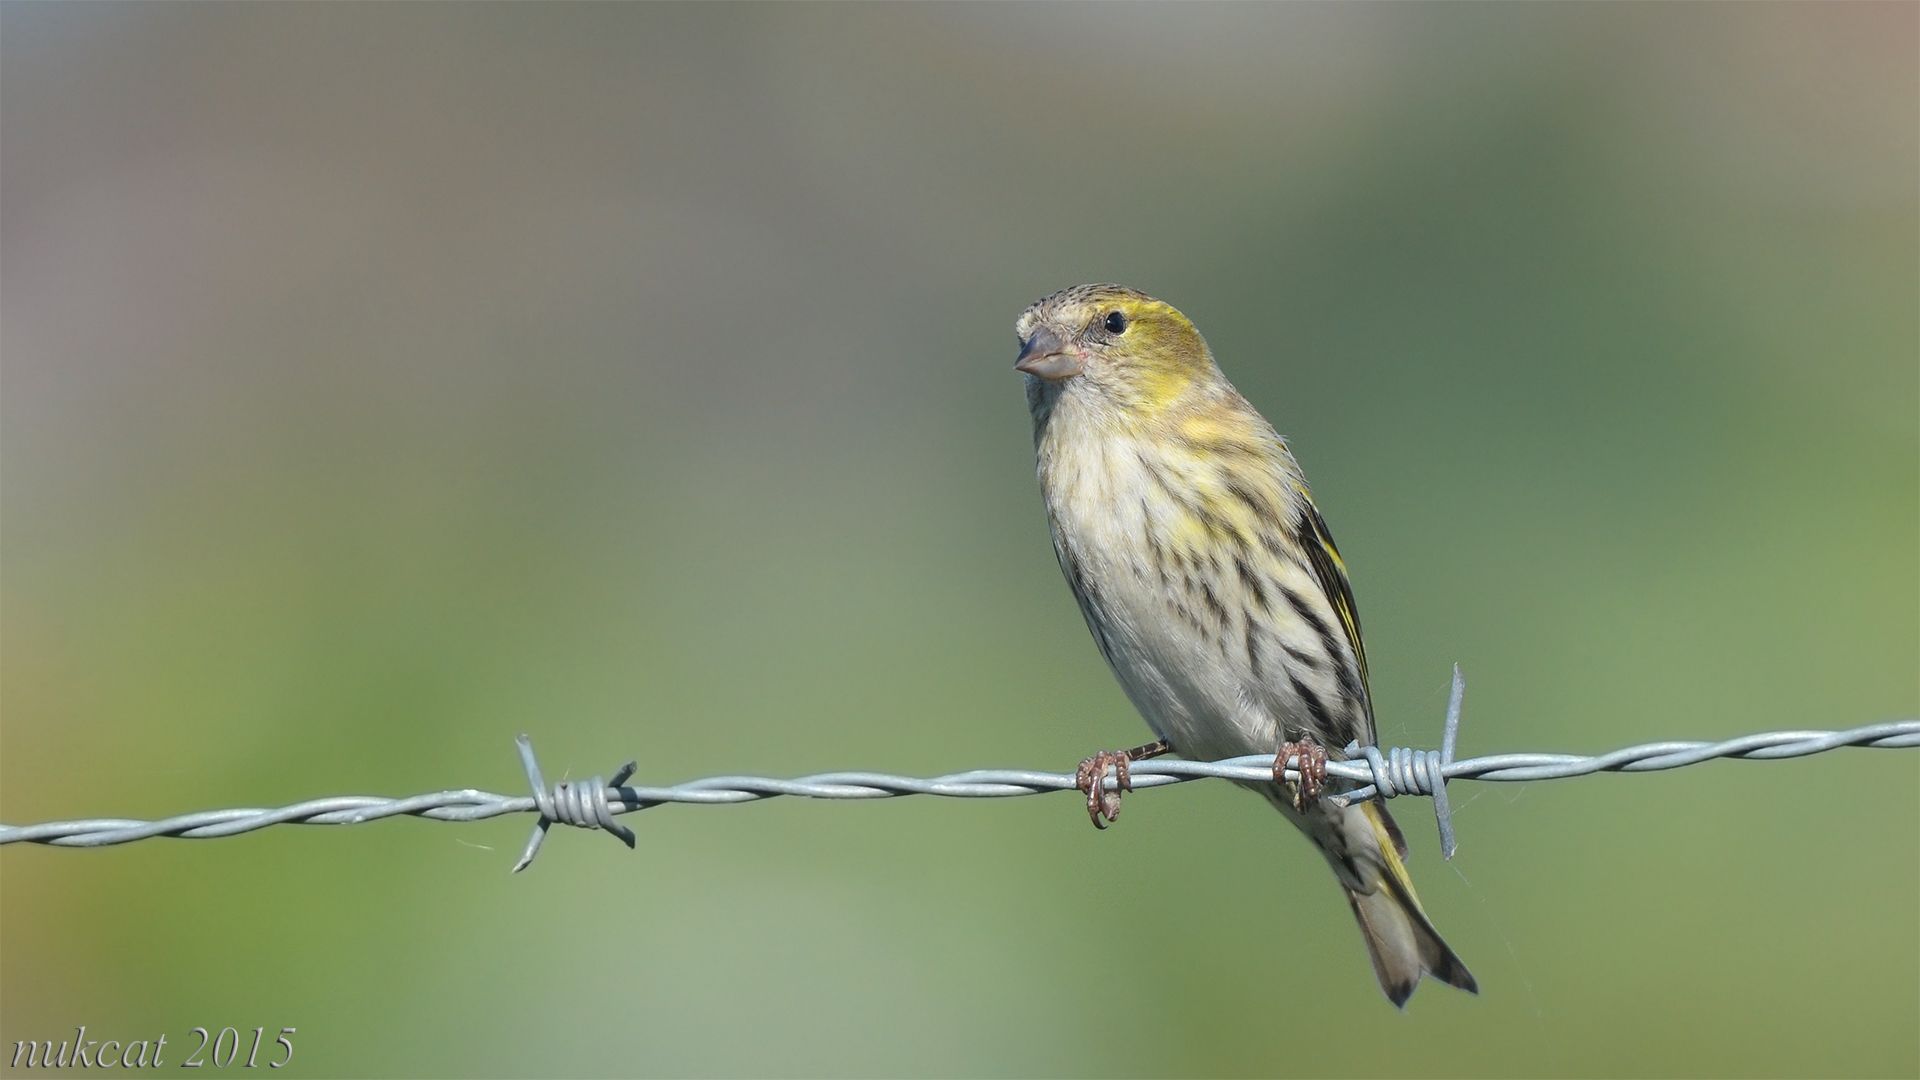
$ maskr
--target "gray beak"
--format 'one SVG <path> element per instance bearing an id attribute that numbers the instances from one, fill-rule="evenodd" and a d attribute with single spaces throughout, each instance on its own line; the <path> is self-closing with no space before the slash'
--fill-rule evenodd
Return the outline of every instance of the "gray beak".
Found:
<path id="1" fill-rule="evenodd" d="M 1079 358 L 1065 351 L 1065 343 L 1052 329 L 1043 326 L 1035 331 L 1024 344 L 1014 366 L 1018 371 L 1052 381 L 1058 380 L 1081 374 L 1084 369 Z"/>

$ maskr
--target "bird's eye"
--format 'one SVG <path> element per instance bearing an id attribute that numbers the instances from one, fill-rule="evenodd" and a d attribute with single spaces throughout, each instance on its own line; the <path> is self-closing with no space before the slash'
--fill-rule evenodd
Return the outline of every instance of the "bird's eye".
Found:
<path id="1" fill-rule="evenodd" d="M 1114 334 L 1124 333 L 1128 325 L 1127 317 L 1123 312 L 1115 310 L 1107 314 L 1104 320 L 1103 325 L 1107 332 Z"/>

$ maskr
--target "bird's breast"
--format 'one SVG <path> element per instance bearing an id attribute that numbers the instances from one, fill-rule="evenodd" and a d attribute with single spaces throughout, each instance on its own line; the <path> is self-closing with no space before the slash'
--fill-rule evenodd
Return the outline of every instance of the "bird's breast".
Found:
<path id="1" fill-rule="evenodd" d="M 1037 440 L 1038 470 L 1059 559 L 1098 645 L 1126 692 L 1156 731 L 1187 756 L 1210 759 L 1273 750 L 1283 729 L 1307 730 L 1338 748 L 1364 721 L 1364 695 L 1347 692 L 1341 676 L 1356 670 L 1332 609 L 1285 523 L 1299 517 L 1305 497 L 1296 468 L 1275 439 L 1268 454 L 1257 444 L 1203 452 L 1178 436 L 1158 437 L 1056 408 Z"/>
<path id="2" fill-rule="evenodd" d="M 1088 437 L 1041 449 L 1039 471 L 1058 557 L 1095 639 L 1125 691 L 1155 731 L 1186 755 L 1209 759 L 1256 751 L 1277 741 L 1275 721 L 1247 689 L 1244 638 L 1245 616 L 1229 557 L 1209 549 L 1208 524 L 1183 500 L 1175 466 L 1129 439 Z"/>

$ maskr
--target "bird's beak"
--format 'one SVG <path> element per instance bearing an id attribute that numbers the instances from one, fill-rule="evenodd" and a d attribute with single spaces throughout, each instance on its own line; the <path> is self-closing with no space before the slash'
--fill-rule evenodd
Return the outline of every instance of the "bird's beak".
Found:
<path id="1" fill-rule="evenodd" d="M 1061 338 L 1051 329 L 1042 326 L 1034 332 L 1025 343 L 1014 365 L 1016 370 L 1051 381 L 1055 381 L 1081 374 L 1084 368 L 1080 359 L 1067 351 Z"/>

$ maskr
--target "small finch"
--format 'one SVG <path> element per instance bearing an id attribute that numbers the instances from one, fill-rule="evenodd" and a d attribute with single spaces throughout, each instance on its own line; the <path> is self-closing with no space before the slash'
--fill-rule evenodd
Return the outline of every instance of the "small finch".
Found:
<path id="1" fill-rule="evenodd" d="M 1351 902 L 1382 991 L 1402 1007 L 1424 974 L 1474 993 L 1478 984 L 1422 910 L 1405 866 L 1406 844 L 1385 809 L 1372 801 L 1345 808 L 1319 798 L 1327 757 L 1341 758 L 1350 742 L 1373 745 L 1375 732 L 1360 625 L 1345 569 L 1298 465 L 1281 437 L 1223 376 L 1196 327 L 1172 306 L 1123 286 L 1096 284 L 1070 288 L 1032 304 L 1016 322 L 1041 484 L 1057 557 L 1102 655 L 1160 743 L 1088 758 L 1079 775 L 1096 826 L 1118 815 L 1119 793 L 1102 790 L 1109 766 L 1124 790 L 1129 760 L 1171 750 L 1198 761 L 1273 753 L 1296 760 L 1298 781 L 1263 783 L 1253 785 L 1319 848 Z"/>

